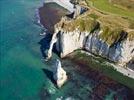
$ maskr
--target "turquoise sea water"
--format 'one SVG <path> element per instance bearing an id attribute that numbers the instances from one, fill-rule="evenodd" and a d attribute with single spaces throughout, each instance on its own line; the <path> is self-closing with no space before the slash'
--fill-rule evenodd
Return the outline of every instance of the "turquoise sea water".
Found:
<path id="1" fill-rule="evenodd" d="M 64 68 L 67 72 L 69 77 L 68 81 L 61 89 L 57 89 L 51 80 L 50 81 L 51 72 L 48 71 L 48 69 L 51 70 L 51 64 L 53 61 L 53 59 L 57 58 L 56 54 L 52 60 L 48 62 L 44 62 L 44 60 L 42 60 L 42 55 L 41 55 L 39 42 L 43 37 L 39 36 L 41 30 L 40 26 L 39 26 L 34 23 L 35 19 L 34 14 L 35 16 L 35 9 L 39 7 L 41 5 L 41 1 L 37 0 L 0 0 L 0 100 L 57 100 L 55 99 L 60 100 L 60 99 L 64 100 L 68 98 L 68 99 L 69 100 L 74 100 L 69 98 L 73 98 L 76 100 L 90 100 L 92 95 L 92 90 L 95 85 L 95 83 L 77 71 L 75 71 L 75 65 L 71 64 L 71 62 L 67 61 L 64 62 L 64 66 L 67 66 Z M 105 99 L 109 100 L 113 100 L 113 95 L 117 93 L 116 92 L 112 90 L 108 89 L 107 92 L 107 96 L 106 94 Z M 122 99 L 121 95 L 119 97 Z"/>
<path id="2" fill-rule="evenodd" d="M 42 3 L 38 0 L 0 0 L 0 84 L 0 100 L 21 100 L 19 99 L 28 100 L 26 99 L 33 100 L 38 100 L 38 93 L 40 89 L 46 80 L 46 77 L 41 69 L 42 68 L 46 66 L 41 60 L 41 56 L 39 47 L 41 46 L 38 43 L 42 37 L 39 36 L 40 31 L 40 27 L 36 25 L 33 23 L 35 19 L 34 20 L 35 9 Z"/>

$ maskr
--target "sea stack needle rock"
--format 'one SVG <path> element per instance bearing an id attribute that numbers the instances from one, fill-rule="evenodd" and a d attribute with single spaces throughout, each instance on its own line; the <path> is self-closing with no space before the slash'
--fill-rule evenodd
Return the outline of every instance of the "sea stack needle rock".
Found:
<path id="1" fill-rule="evenodd" d="M 62 67 L 61 66 L 61 62 L 57 59 L 53 67 L 54 71 L 53 69 L 53 77 L 56 82 L 56 83 L 59 88 L 67 81 L 67 77 L 66 73 Z"/>

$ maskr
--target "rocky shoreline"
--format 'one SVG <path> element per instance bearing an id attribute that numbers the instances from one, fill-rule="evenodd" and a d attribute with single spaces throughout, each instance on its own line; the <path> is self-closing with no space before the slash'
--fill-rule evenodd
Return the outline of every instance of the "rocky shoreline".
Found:
<path id="1" fill-rule="evenodd" d="M 75 69 L 75 72 L 80 74 L 84 76 L 88 81 L 88 79 L 92 80 L 92 81 L 94 85 L 91 90 L 89 88 L 89 90 L 87 89 L 88 92 L 91 99 L 92 98 L 94 100 L 98 99 L 103 100 L 110 89 L 110 91 L 117 91 L 117 94 L 114 95 L 114 98 L 118 98 L 119 95 L 122 96 L 124 95 L 123 99 L 124 98 L 125 100 L 125 98 L 129 99 L 133 98 L 134 92 L 133 94 L 133 90 L 130 89 L 121 84 L 110 78 L 106 75 L 105 75 L 100 71 L 95 70 L 90 67 L 88 67 L 92 65 L 87 65 L 86 62 L 82 61 L 79 61 L 74 58 L 73 58 L 72 54 L 69 55 L 63 59 L 62 64 L 66 66 L 64 67 L 67 71 L 68 73 L 69 80 L 67 81 L 76 81 L 73 83 L 77 83 L 76 85 L 80 86 L 79 82 L 80 83 L 79 81 L 78 84 L 77 82 L 71 74 L 67 69 L 68 69 L 68 66 L 71 66 L 67 64 L 66 61 L 70 61 L 73 65 L 74 63 L 73 69 Z M 127 91 L 129 92 L 125 93 L 126 89 L 128 89 Z M 91 94 L 93 95 L 90 96 L 90 94 Z M 126 95 L 128 96 L 125 97 L 125 95 Z"/>
<path id="2" fill-rule="evenodd" d="M 41 24 L 46 28 L 48 33 L 53 34 L 54 32 L 54 25 L 58 23 L 60 21 L 61 17 L 66 15 L 68 12 L 67 10 L 61 7 L 57 4 L 52 2 L 53 3 L 44 3 L 42 7 L 39 8 L 39 15 Z"/>
<path id="3" fill-rule="evenodd" d="M 59 41 L 56 44 L 57 45 L 57 50 L 61 51 L 59 49 L 61 49 L 62 48 L 63 51 L 62 51 L 63 55 L 61 57 L 65 57 L 68 54 L 74 51 L 74 50 L 76 50 L 76 49 L 81 49 L 83 46 L 82 46 L 83 45 L 84 36 L 82 36 L 82 34 L 84 35 L 86 35 L 86 32 L 85 33 L 82 33 L 76 30 L 74 32 L 67 32 L 67 33 L 64 33 L 64 31 L 66 32 L 65 30 L 61 30 L 61 28 L 60 27 L 54 27 L 54 24 L 57 24 L 55 23 L 53 24 L 54 30 L 50 32 L 53 32 L 53 34 L 54 34 L 52 38 L 50 45 L 51 45 L 51 43 L 53 43 L 52 46 L 50 46 L 51 47 L 51 49 L 53 48 L 53 44 L 58 40 L 56 40 L 56 36 L 61 36 L 56 34 L 57 34 L 59 31 L 62 31 L 64 34 L 61 33 L 63 36 L 62 37 L 63 39 L 61 39 L 61 37 L 60 37 L 60 40 L 62 40 L 65 39 L 65 37 L 68 37 L 68 39 L 70 39 L 72 42 L 69 42 L 69 45 L 66 45 L 64 43 L 67 43 L 67 40 L 64 40 L 64 41 Z M 115 68 L 116 68 L 117 71 L 123 73 L 125 75 L 129 77 L 133 78 L 134 74 L 133 71 L 131 71 L 127 69 L 121 68 L 119 67 L 117 68 L 117 66 L 115 65 L 113 67 L 116 66 Z M 74 46 L 72 47 L 73 44 L 72 43 L 76 41 L 74 41 L 71 39 L 72 37 L 70 38 L 70 36 L 73 36 L 76 37 L 75 39 L 78 40 L 77 43 L 78 43 L 78 46 L 74 43 L 75 44 L 75 49 Z M 67 46 L 68 49 L 70 47 L 69 51 L 68 50 L 65 50 L 65 48 Z M 44 22 L 41 20 L 41 23 L 43 23 L 45 25 L 46 24 L 45 21 Z M 40 12 L 40 16 L 43 16 L 42 14 L 46 14 L 42 12 L 42 14 L 41 14 L 41 12 Z M 77 34 L 74 35 L 74 32 L 76 33 L 78 33 L 78 36 L 74 36 L 77 35 Z M 60 46 L 61 48 L 59 48 L 59 45 L 60 45 L 59 43 L 62 43 L 62 45 Z M 96 47 L 93 48 L 94 50 L 96 52 L 95 50 Z M 118 51 L 115 50 L 115 52 L 117 52 L 118 53 Z M 71 33 L 72 35 L 68 36 Z M 50 54 L 50 57 L 53 56 Z M 79 37 L 79 33 L 81 33 Z M 58 19 L 58 22 L 60 19 Z M 79 39 L 76 39 L 78 37 Z M 63 46 L 64 48 L 61 47 Z M 87 34 L 89 33 L 87 32 Z M 54 32 L 55 32 L 55 35 Z M 51 52 L 48 52 L 51 53 Z M 44 17 L 42 19 L 44 18 Z M 50 29 L 52 29 L 50 28 Z M 94 38 L 96 38 L 94 37 Z M 107 53 L 105 52 L 105 53 Z M 40 10 L 41 11 L 41 10 Z M 55 16 L 55 15 L 54 15 Z M 49 21 L 48 21 L 49 22 Z M 57 21 L 56 21 L 57 22 Z M 65 36 L 64 36 L 65 35 Z M 64 37 L 64 38 L 63 37 Z M 82 38 L 83 38 L 83 39 Z M 80 40 L 79 40 L 80 39 Z M 95 43 L 95 42 L 94 42 Z M 69 46 L 69 47 L 68 46 Z M 72 47 L 72 48 L 71 47 Z M 94 52 L 93 52 L 94 53 Z"/>
<path id="4" fill-rule="evenodd" d="M 122 68 L 120 67 L 119 68 L 115 67 L 118 71 L 129 77 L 133 78 L 134 72 L 133 70 L 128 67 L 125 70 L 123 67 L 127 67 L 125 66 L 129 65 L 128 62 L 133 59 L 134 54 L 133 49 L 134 44 L 133 40 L 132 40 L 127 37 L 128 35 L 128 33 L 126 31 L 122 30 L 120 31 L 119 36 L 115 38 L 115 40 L 110 39 L 109 41 L 113 40 L 111 44 L 109 44 L 102 38 L 100 38 L 102 33 L 105 31 L 100 28 L 102 27 L 100 22 L 96 21 L 95 23 L 94 21 L 94 26 L 91 27 L 95 28 L 90 32 L 91 31 L 79 31 L 81 30 L 77 28 L 77 24 L 75 30 L 69 31 L 69 27 L 70 28 L 75 26 L 70 26 L 74 23 L 72 22 L 78 21 L 86 15 L 83 15 L 75 19 L 69 20 L 65 17 L 61 19 L 59 23 L 56 24 L 54 29 L 55 29 L 50 45 L 47 55 L 49 59 L 52 55 L 52 53 L 53 45 L 56 44 L 56 48 L 59 53 L 60 53 L 60 57 L 64 57 L 70 53 L 78 49 L 83 49 L 89 52 L 103 57 L 118 64 L 119 66 L 122 66 Z M 93 23 L 93 20 L 90 19 L 90 22 Z M 71 25 L 67 27 L 67 24 Z"/>

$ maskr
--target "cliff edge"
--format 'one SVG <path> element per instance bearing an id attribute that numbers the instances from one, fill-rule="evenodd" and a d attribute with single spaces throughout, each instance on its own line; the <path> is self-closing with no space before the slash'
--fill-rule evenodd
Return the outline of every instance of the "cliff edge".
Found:
<path id="1" fill-rule="evenodd" d="M 85 13 L 80 15 L 74 19 L 69 18 L 67 17 L 63 17 L 60 22 L 55 25 L 55 32 L 53 35 L 50 45 L 50 49 L 52 49 L 53 44 L 56 44 L 57 51 L 59 52 L 61 57 L 64 57 L 75 50 L 80 49 L 82 49 L 86 51 L 106 58 L 112 61 L 117 63 L 122 66 L 126 66 L 126 65 L 134 56 L 134 29 L 129 26 L 131 26 L 128 20 L 119 16 L 116 16 L 106 15 L 102 13 L 88 7 L 89 10 Z M 51 51 L 53 50 L 49 50 L 48 55 L 49 53 L 49 57 L 51 57 Z"/>

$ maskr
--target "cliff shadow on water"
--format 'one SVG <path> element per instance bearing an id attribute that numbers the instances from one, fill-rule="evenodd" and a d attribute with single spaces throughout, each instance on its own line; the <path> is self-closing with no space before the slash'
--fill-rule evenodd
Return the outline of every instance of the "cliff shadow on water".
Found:
<path id="1" fill-rule="evenodd" d="M 42 69 L 45 74 L 47 77 L 48 78 L 49 78 L 56 88 L 58 88 L 56 84 L 56 82 L 53 77 L 53 72 L 47 69 Z"/>
<path id="2" fill-rule="evenodd" d="M 40 46 L 40 51 L 42 55 L 43 58 L 45 59 L 47 57 L 46 53 L 49 48 L 52 37 L 52 34 L 47 33 L 44 38 L 41 39 L 38 43 Z M 52 51 L 58 55 L 59 57 L 60 53 L 61 52 L 58 52 L 56 48 L 56 44 L 55 43 Z"/>
<path id="3" fill-rule="evenodd" d="M 47 57 L 45 53 L 45 51 L 49 49 L 50 42 L 52 37 L 52 34 L 46 34 L 44 38 L 43 38 L 37 43 L 40 44 L 40 51 L 42 55 L 43 58 L 46 58 Z"/>

